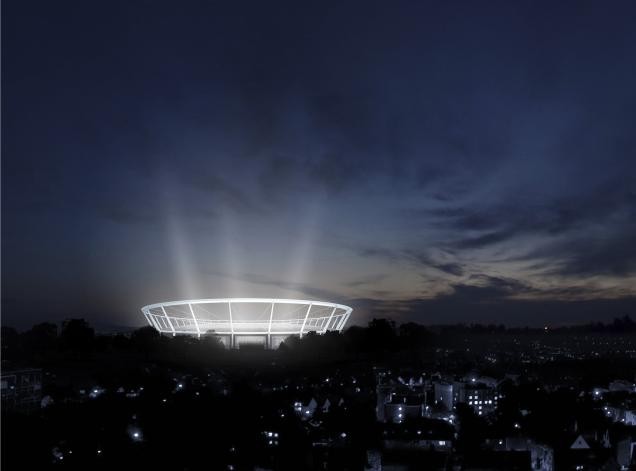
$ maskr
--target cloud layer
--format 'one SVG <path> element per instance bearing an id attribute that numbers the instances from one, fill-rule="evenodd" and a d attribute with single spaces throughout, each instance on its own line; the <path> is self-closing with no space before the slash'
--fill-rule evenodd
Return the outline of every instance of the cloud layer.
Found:
<path id="1" fill-rule="evenodd" d="M 397 5 L 361 1 L 308 7 L 297 2 L 230 4 L 135 2 L 58 4 L 13 2 L 4 8 L 3 153 L 2 183 L 3 312 L 17 324 L 51 316 L 80 315 L 136 324 L 140 305 L 183 296 L 300 296 L 347 300 L 359 308 L 359 323 L 376 314 L 427 322 L 433 310 L 438 318 L 468 322 L 488 319 L 516 324 L 633 315 L 636 280 L 636 27 L 636 8 L 630 3 L 565 2 L 461 4 L 431 2 Z"/>

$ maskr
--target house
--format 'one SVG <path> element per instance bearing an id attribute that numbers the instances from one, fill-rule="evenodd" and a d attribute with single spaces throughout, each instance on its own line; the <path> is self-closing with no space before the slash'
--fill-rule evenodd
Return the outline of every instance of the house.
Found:
<path id="1" fill-rule="evenodd" d="M 3 410 L 11 410 L 23 412 L 31 412 L 39 408 L 42 400 L 42 371 L 39 369 L 22 369 L 14 370 L 2 371 L 0 383 L 1 402 Z"/>

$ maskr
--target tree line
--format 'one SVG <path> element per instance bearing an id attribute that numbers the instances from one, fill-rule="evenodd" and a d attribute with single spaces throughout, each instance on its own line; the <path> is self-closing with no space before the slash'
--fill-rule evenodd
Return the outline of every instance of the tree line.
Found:
<path id="1" fill-rule="evenodd" d="M 40 323 L 23 332 L 7 326 L 2 326 L 2 351 L 3 361 L 26 361 L 58 355 L 84 356 L 96 353 L 121 352 L 139 353 L 149 357 L 187 357 L 228 355 L 219 339 L 211 332 L 201 337 L 162 335 L 150 326 L 140 328 L 126 334 L 104 335 L 97 334 L 92 326 L 84 319 L 67 319 L 59 326 L 50 322 Z M 390 352 L 407 352 L 420 351 L 447 344 L 465 335 L 491 334 L 501 336 L 512 334 L 546 335 L 545 328 L 508 328 L 502 325 L 463 324 L 444 326 L 425 326 L 411 322 L 398 325 L 390 319 L 372 319 L 367 326 L 351 326 L 341 333 L 328 331 L 325 335 L 309 333 L 300 338 L 293 336 L 286 339 L 278 349 L 279 354 L 301 359 L 317 357 L 326 358 L 366 355 L 383 355 Z M 549 329 L 549 333 L 578 334 L 582 333 L 631 334 L 636 332 L 636 324 L 628 315 L 606 324 L 598 323 Z M 243 351 L 256 350 L 260 347 L 243 347 Z"/>

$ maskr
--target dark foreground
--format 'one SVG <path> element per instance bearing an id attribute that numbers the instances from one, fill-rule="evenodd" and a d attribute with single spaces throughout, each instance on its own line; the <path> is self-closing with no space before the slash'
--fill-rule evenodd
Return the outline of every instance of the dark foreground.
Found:
<path id="1" fill-rule="evenodd" d="M 549 331 L 488 326 L 428 328 L 412 324 L 396 327 L 384 320 L 373 321 L 367 328 L 352 327 L 344 333 L 287 340 L 278 351 L 224 350 L 214 338 L 162 337 L 148 327 L 126 336 L 97 336 L 83 321 L 67 321 L 58 336 L 56 325 L 42 324 L 22 334 L 3 327 L 2 442 L 2 469 L 254 469 L 441 469 L 628 469 L 634 462 L 632 451 L 636 438 L 636 332 L 629 318 L 607 326 L 599 325 Z"/>

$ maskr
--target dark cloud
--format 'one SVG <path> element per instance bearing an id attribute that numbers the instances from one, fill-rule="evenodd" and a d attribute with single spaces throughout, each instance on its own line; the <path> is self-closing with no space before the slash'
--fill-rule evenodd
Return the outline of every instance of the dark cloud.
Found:
<path id="1" fill-rule="evenodd" d="M 587 194 L 569 198 L 559 198 L 539 204 L 512 204 L 505 202 L 483 209 L 449 207 L 424 211 L 411 211 L 406 213 L 412 218 L 431 218 L 454 237 L 449 240 L 439 241 L 439 246 L 455 254 L 515 241 L 530 237 L 541 237 L 534 245 L 538 245 L 522 258 L 526 261 L 536 260 L 535 268 L 543 267 L 554 273 L 566 276 L 587 276 L 593 274 L 607 274 L 623 276 L 633 273 L 636 251 L 633 247 L 634 233 L 633 221 L 635 216 L 636 200 L 630 183 L 631 177 L 616 179 L 612 184 L 604 184 Z M 523 247 L 526 242 L 521 242 L 519 248 Z"/>
<path id="2" fill-rule="evenodd" d="M 203 173 L 199 173 L 191 178 L 191 185 L 198 190 L 208 193 L 212 200 L 215 207 L 220 208 L 227 208 L 236 212 L 249 214 L 262 213 L 263 208 L 256 203 L 244 192 L 222 178 L 217 176 Z"/>
<path id="3" fill-rule="evenodd" d="M 390 317 L 400 322 L 415 321 L 427 324 L 448 324 L 457 322 L 478 323 L 503 323 L 509 325 L 553 325 L 602 320 L 608 321 L 615 317 L 627 315 L 635 316 L 636 310 L 636 295 L 627 293 L 623 296 L 615 296 L 603 289 L 592 285 L 539 288 L 533 287 L 521 280 L 485 274 L 474 274 L 469 276 L 465 282 L 451 284 L 448 291 L 432 297 L 416 297 L 408 299 L 386 300 L 381 297 L 350 300 L 346 301 L 357 307 L 357 323 L 363 324 L 373 317 Z"/>
<path id="4" fill-rule="evenodd" d="M 376 274 L 374 275 L 369 275 L 356 280 L 345 283 L 346 286 L 354 288 L 377 284 L 387 278 L 387 274 Z"/>
<path id="5" fill-rule="evenodd" d="M 430 299 L 417 298 L 392 301 L 373 299 L 357 299 L 347 300 L 349 304 L 358 307 L 351 319 L 351 323 L 364 324 L 374 317 L 388 317 L 400 322 L 415 321 L 426 325 L 462 323 L 500 323 L 513 326 L 567 325 L 574 323 L 594 322 L 601 321 L 608 322 L 614 318 L 629 315 L 633 318 L 636 310 L 636 297 L 606 299 L 600 298 L 589 300 L 521 300 L 513 299 L 494 302 L 489 298 L 489 302 L 484 302 L 484 294 L 478 291 L 470 295 L 465 291 L 460 291 L 459 298 L 451 295 L 445 297 Z"/>
<path id="6" fill-rule="evenodd" d="M 473 274 L 467 280 L 475 284 L 470 285 L 464 284 L 456 284 L 452 285 L 455 296 L 461 296 L 462 292 L 468 293 L 470 298 L 472 294 L 481 293 L 480 296 L 485 299 L 490 298 L 497 299 L 516 295 L 525 294 L 533 291 L 526 283 L 515 279 L 493 276 L 485 274 Z"/>
<path id="7" fill-rule="evenodd" d="M 329 290 L 325 290 L 313 285 L 276 279 L 266 275 L 251 273 L 245 273 L 231 277 L 226 274 L 215 272 L 212 275 L 232 278 L 249 283 L 277 288 L 278 289 L 296 291 L 305 294 L 313 300 L 324 301 L 338 299 L 342 298 L 339 294 Z"/>
<path id="8" fill-rule="evenodd" d="M 576 236 L 530 252 L 525 258 L 531 260 L 537 259 L 542 261 L 537 263 L 537 268 L 542 268 L 545 272 L 567 277 L 575 276 L 584 277 L 602 275 L 607 275 L 619 277 L 631 277 L 636 280 L 636 225 L 630 224 L 618 230 L 614 227 L 607 231 L 603 230 L 602 233 L 580 234 Z"/>
<path id="9" fill-rule="evenodd" d="M 434 268 L 442 272 L 457 276 L 462 276 L 464 272 L 464 268 L 462 264 L 453 262 L 441 262 L 437 261 L 427 252 L 419 250 L 414 250 L 408 249 L 401 252 L 406 258 L 415 262 L 422 266 L 426 266 Z"/>
<path id="10" fill-rule="evenodd" d="M 129 224 L 152 224 L 158 222 L 158 215 L 154 213 L 147 208 L 144 209 L 134 208 L 130 206 L 110 204 L 109 205 L 101 206 L 98 210 L 102 217 L 118 224 L 128 225 Z"/>
<path id="11" fill-rule="evenodd" d="M 588 244 L 568 244 L 567 257 L 561 268 L 556 271 L 561 275 L 580 276 L 604 274 L 623 277 L 636 275 L 636 250 L 634 240 L 636 240 L 636 232 L 600 241 L 592 241 Z M 636 278 L 632 278 L 635 282 Z"/>
<path id="12" fill-rule="evenodd" d="M 443 272 L 456 276 L 462 276 L 464 273 L 464 268 L 461 264 L 457 263 L 443 263 L 439 264 L 436 264 L 432 266 Z"/>
<path id="13" fill-rule="evenodd" d="M 195 279 L 210 267 L 249 266 L 241 281 L 300 291 L 322 299 L 363 290 L 390 301 L 389 280 L 428 277 L 425 284 L 449 295 L 421 302 L 418 284 L 400 288 L 411 293 L 402 304 L 386 301 L 375 305 L 418 316 L 425 306 L 466 319 L 489 315 L 486 305 L 502 313 L 504 305 L 528 314 L 532 305 L 517 296 L 563 299 L 590 298 L 571 286 L 589 281 L 593 296 L 607 297 L 592 281 L 624 294 L 633 289 L 636 206 L 636 88 L 634 8 L 633 3 L 493 2 L 482 4 L 346 2 L 326 6 L 301 2 L 230 2 L 221 5 L 202 2 L 51 2 L 35 1 L 3 4 L 3 37 L 2 280 L 8 298 L 21 299 L 33 281 L 23 267 L 38 267 L 40 281 L 54 278 L 61 301 L 74 299 L 77 279 L 104 272 L 104 266 L 85 254 L 101 253 L 109 263 L 109 283 L 95 283 L 96 296 L 116 306 L 136 304 L 130 285 L 142 300 L 175 283 L 160 253 L 178 261 L 184 252 L 191 254 L 185 275 Z M 314 273 L 303 285 L 258 276 L 298 252 L 315 259 L 329 278 Z M 56 267 L 61 246 L 73 273 L 61 277 Z M 560 304 L 533 304 L 539 309 L 559 313 Z M 554 289 L 536 293 L 537 276 Z M 46 315 L 39 309 L 22 307 L 34 317 Z M 336 282 L 342 294 L 322 289 Z M 157 278 L 138 274 L 139 265 Z M 518 285 L 496 273 L 512 274 Z M 340 263 L 350 264 L 344 278 Z M 56 308 L 78 309 L 69 302 Z M 342 258 L 342 246 L 354 255 Z"/>
<path id="14" fill-rule="evenodd" d="M 511 228 L 506 230 L 488 232 L 474 237 L 462 238 L 455 241 L 451 241 L 448 245 L 453 249 L 474 249 L 492 245 L 508 240 L 519 233 Z"/>
<path id="15" fill-rule="evenodd" d="M 428 251 L 424 251 L 417 249 L 406 249 L 396 250 L 384 248 L 367 248 L 355 250 L 362 257 L 372 257 L 384 259 L 394 263 L 402 262 L 404 261 L 419 267 L 429 267 L 454 276 L 462 276 L 464 273 L 464 265 L 454 262 L 447 262 L 437 261 Z"/>
<path id="16" fill-rule="evenodd" d="M 473 323 L 503 323 L 509 325 L 562 325 L 573 323 L 596 321 L 608 321 L 614 318 L 629 315 L 633 317 L 636 313 L 636 296 L 612 297 L 603 297 L 603 292 L 583 287 L 556 288 L 545 291 L 534 289 L 517 280 L 482 275 L 470 276 L 472 284 L 453 284 L 450 292 L 433 297 L 391 300 L 375 299 L 358 299 L 347 301 L 357 308 L 357 317 L 353 321 L 362 325 L 372 317 L 390 317 L 400 322 L 415 321 L 427 324 L 449 324 L 458 322 Z M 581 300 L 583 294 L 589 297 Z"/>
<path id="17" fill-rule="evenodd" d="M 260 195 L 264 200 L 276 203 L 283 203 L 288 199 L 292 199 L 306 195 L 324 194 L 331 196 L 336 196 L 345 191 L 355 191 L 355 187 L 351 183 L 352 174 L 361 177 L 361 171 L 352 160 L 335 153 L 326 152 L 315 156 L 302 158 L 280 155 L 275 155 L 264 161 L 258 176 Z"/>

